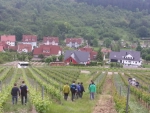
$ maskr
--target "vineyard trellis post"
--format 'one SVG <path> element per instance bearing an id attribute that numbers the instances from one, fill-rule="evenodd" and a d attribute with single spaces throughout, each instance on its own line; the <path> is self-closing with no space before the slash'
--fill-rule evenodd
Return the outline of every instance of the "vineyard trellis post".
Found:
<path id="1" fill-rule="evenodd" d="M 44 98 L 44 86 L 42 86 L 42 101 Z"/>
<path id="2" fill-rule="evenodd" d="M 1 89 L 0 90 L 2 91 L 2 81 L 0 81 L 0 87 Z"/>
<path id="3" fill-rule="evenodd" d="M 129 104 L 129 99 L 130 89 L 130 85 L 128 85 L 127 97 L 126 104 L 126 113 L 128 113 L 128 109 L 129 105 L 128 102 Z"/>
<path id="4" fill-rule="evenodd" d="M 122 94 L 121 95 L 122 92 L 122 87 L 120 85 L 120 97 Z"/>

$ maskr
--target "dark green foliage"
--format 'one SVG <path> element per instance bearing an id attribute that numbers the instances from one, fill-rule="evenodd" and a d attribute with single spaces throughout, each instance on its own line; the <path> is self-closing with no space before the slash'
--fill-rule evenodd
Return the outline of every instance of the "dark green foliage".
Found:
<path id="1" fill-rule="evenodd" d="M 150 61 L 150 54 L 146 55 L 145 59 L 146 61 Z"/>
<path id="2" fill-rule="evenodd" d="M 98 62 L 102 62 L 103 60 L 103 55 L 101 51 L 101 48 L 99 48 L 96 58 L 96 59 Z"/>
<path id="3" fill-rule="evenodd" d="M 63 54 L 62 56 L 61 54 L 58 58 L 60 62 L 62 62 L 64 58 Z"/>
<path id="4" fill-rule="evenodd" d="M 111 46 L 111 40 L 107 38 L 107 39 L 104 40 L 103 45 L 108 48 Z"/>
<path id="5" fill-rule="evenodd" d="M 58 36 L 62 40 L 68 37 L 83 37 L 88 41 L 89 45 L 97 46 L 96 39 L 103 39 L 108 38 L 112 40 L 118 40 L 122 38 L 131 37 L 135 38 L 136 37 L 150 37 L 150 15 L 148 15 L 148 11 L 146 10 L 141 11 L 142 8 L 137 5 L 135 12 L 127 11 L 119 8 L 122 0 L 119 0 L 111 2 L 113 0 L 79 0 L 88 3 L 88 4 L 82 3 L 78 3 L 72 0 L 16 0 L 10 1 L 12 0 L 0 0 L 1 4 L 0 5 L 0 34 L 15 34 L 19 42 L 22 38 L 22 34 L 33 34 L 38 35 L 38 40 L 42 40 L 43 36 Z M 123 1 L 124 5 L 125 9 L 130 9 L 130 6 L 134 7 L 133 3 L 137 4 L 137 2 L 130 1 L 124 0 Z M 142 3 L 142 7 L 150 9 L 147 4 L 147 7 L 144 7 L 145 3 L 147 3 L 147 0 Z M 92 5 L 87 5 L 92 4 L 97 5 L 101 4 L 102 6 L 95 7 Z M 114 3 L 111 7 L 107 5 Z M 116 5 L 119 7 L 112 7 Z M 107 46 L 111 46 L 108 43 Z"/>
<path id="6" fill-rule="evenodd" d="M 45 55 L 41 54 L 37 57 L 43 59 L 45 57 L 43 56 Z"/>
<path id="7" fill-rule="evenodd" d="M 4 52 L 0 52 L 0 64 L 3 63 L 7 62 L 12 61 L 15 59 L 15 54 L 14 53 Z"/>
<path id="8" fill-rule="evenodd" d="M 136 49 L 136 51 L 142 51 L 142 48 L 139 44 Z"/>
<path id="9" fill-rule="evenodd" d="M 115 67 L 120 68 L 124 67 L 123 66 L 122 64 L 116 62 L 112 62 L 110 65 L 111 68 Z"/>
<path id="10" fill-rule="evenodd" d="M 45 62 L 49 64 L 50 62 L 54 62 L 53 61 L 52 57 L 49 57 L 45 59 Z"/>
<path id="11" fill-rule="evenodd" d="M 125 0 L 75 0 L 78 2 L 86 2 L 87 4 L 96 6 L 101 5 L 105 7 L 107 7 L 105 6 L 109 7 L 109 10 L 113 11 L 113 10 L 112 6 L 116 6 L 120 8 L 129 10 L 133 11 L 137 11 L 138 12 L 140 10 L 148 10 L 150 13 L 150 5 L 149 0 L 129 0 L 131 1 Z"/>

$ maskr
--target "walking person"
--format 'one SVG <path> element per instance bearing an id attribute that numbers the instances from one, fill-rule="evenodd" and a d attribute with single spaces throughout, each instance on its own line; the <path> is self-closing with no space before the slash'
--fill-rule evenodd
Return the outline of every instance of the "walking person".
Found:
<path id="1" fill-rule="evenodd" d="M 77 98 L 80 97 L 81 99 L 81 90 L 80 83 L 78 81 L 77 88 Z"/>
<path id="2" fill-rule="evenodd" d="M 82 81 L 80 85 L 81 90 L 80 93 L 82 99 L 83 93 L 84 91 L 85 93 L 84 87 Z"/>
<path id="3" fill-rule="evenodd" d="M 68 83 L 66 83 L 63 88 L 64 98 L 66 101 L 68 99 L 68 95 L 70 91 L 70 87 L 69 87 Z"/>
<path id="4" fill-rule="evenodd" d="M 92 83 L 89 87 L 90 94 L 90 98 L 91 100 L 94 99 L 94 96 L 96 92 L 96 86 L 92 80 Z"/>
<path id="5" fill-rule="evenodd" d="M 27 100 L 27 94 L 28 90 L 27 86 L 26 86 L 24 81 L 22 81 L 22 85 L 20 87 L 21 95 L 21 99 L 22 105 L 25 104 L 26 106 Z M 25 100 L 25 101 L 24 102 L 24 100 Z"/>
<path id="6" fill-rule="evenodd" d="M 75 97 L 76 89 L 76 85 L 74 80 L 70 87 L 71 93 L 71 100 L 73 101 Z"/>
<path id="7" fill-rule="evenodd" d="M 18 88 L 16 83 L 14 83 L 14 86 L 11 91 L 12 99 L 12 103 L 13 105 L 15 100 L 17 102 L 15 102 L 17 105 L 18 98 L 18 94 L 20 97 L 20 92 L 19 88 Z"/>

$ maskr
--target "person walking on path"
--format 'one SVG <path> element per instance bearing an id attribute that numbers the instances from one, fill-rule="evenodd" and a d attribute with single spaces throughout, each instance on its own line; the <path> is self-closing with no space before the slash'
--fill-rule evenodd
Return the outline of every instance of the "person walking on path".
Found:
<path id="1" fill-rule="evenodd" d="M 26 106 L 27 100 L 27 94 L 28 90 L 27 86 L 26 86 L 24 81 L 22 81 L 22 85 L 20 87 L 21 95 L 21 99 L 22 105 L 25 104 Z M 25 98 L 25 103 L 24 101 Z"/>
<path id="2" fill-rule="evenodd" d="M 91 100 L 94 99 L 94 96 L 96 92 L 96 86 L 92 80 L 92 83 L 89 87 L 90 94 L 90 98 Z"/>
<path id="3" fill-rule="evenodd" d="M 85 93 L 84 87 L 82 81 L 80 85 L 81 90 L 80 92 L 80 96 L 82 99 L 83 93 L 84 91 Z"/>
<path id="4" fill-rule="evenodd" d="M 80 83 L 78 81 L 77 88 L 77 98 L 80 97 L 81 99 L 81 90 Z"/>
<path id="5" fill-rule="evenodd" d="M 68 83 L 66 83 L 63 88 L 64 98 L 66 101 L 68 99 L 68 95 L 70 91 L 70 87 L 69 87 Z"/>
<path id="6" fill-rule="evenodd" d="M 16 100 L 16 104 L 17 104 L 18 98 L 18 94 L 20 97 L 20 92 L 19 88 L 18 88 L 16 83 L 14 83 L 14 86 L 11 91 L 12 99 L 12 101 L 13 105 L 15 100 Z"/>
<path id="7" fill-rule="evenodd" d="M 71 94 L 71 100 L 73 101 L 75 97 L 76 89 L 76 85 L 74 80 L 70 87 L 71 92 L 72 96 Z"/>

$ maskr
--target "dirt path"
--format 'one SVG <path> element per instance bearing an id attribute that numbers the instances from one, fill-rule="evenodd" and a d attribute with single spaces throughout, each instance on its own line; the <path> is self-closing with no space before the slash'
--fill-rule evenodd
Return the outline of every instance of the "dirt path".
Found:
<path id="1" fill-rule="evenodd" d="M 112 90 L 112 83 L 111 76 L 112 78 L 112 73 L 108 73 L 107 78 L 106 76 L 106 81 L 105 81 L 102 93 L 102 95 L 100 95 L 100 97 L 92 113 L 117 113 L 115 109 L 115 105 L 113 101 L 113 97 L 111 96 Z"/>

